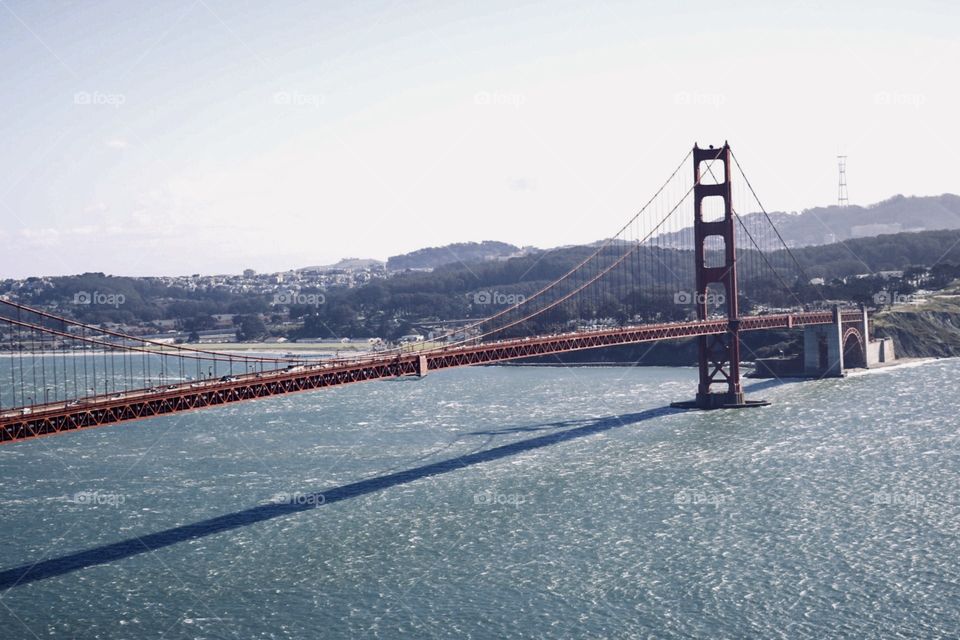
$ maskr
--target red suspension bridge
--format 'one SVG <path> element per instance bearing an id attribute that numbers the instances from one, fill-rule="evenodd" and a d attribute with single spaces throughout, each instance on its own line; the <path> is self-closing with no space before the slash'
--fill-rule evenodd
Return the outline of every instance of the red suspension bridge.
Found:
<path id="1" fill-rule="evenodd" d="M 107 330 L 10 300 L 0 300 L 0 442 L 10 442 L 277 395 L 471 365 L 494 363 L 596 348 L 690 338 L 698 340 L 699 384 L 695 399 L 677 406 L 711 409 L 756 406 L 764 403 L 745 399 L 740 383 L 741 333 L 762 330 L 805 328 L 806 370 L 819 375 L 842 372 L 844 356 L 866 363 L 870 337 L 864 311 L 826 307 L 825 301 L 812 301 L 809 280 L 767 215 L 728 144 L 718 149 L 694 147 L 643 207 L 612 237 L 583 249 L 582 259 L 566 272 L 545 281 L 520 302 L 433 340 L 427 347 L 412 345 L 357 357 L 321 360 L 248 354 L 238 355 L 160 342 Z M 763 213 L 740 217 L 739 201 Z M 681 171 L 692 158 L 693 172 Z M 742 180 L 733 181 L 734 166 Z"/>

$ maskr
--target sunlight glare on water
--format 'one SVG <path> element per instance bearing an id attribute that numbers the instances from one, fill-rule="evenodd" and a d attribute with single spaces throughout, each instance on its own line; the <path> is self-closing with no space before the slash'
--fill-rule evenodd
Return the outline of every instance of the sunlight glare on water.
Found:
<path id="1" fill-rule="evenodd" d="M 741 411 L 681 412 L 664 408 L 693 394 L 696 375 L 693 369 L 497 367 L 459 370 L 415 380 L 379 382 L 237 405 L 0 447 L 5 570 L 93 549 L 71 569 L 5 590 L 0 615 L 4 638 L 63 637 L 110 638 L 508 637 L 957 637 L 960 633 L 958 418 L 953 394 L 934 391 L 960 375 L 960 360 L 944 360 L 835 380 L 747 385 L 751 397 L 771 400 L 771 407 Z M 241 514 L 224 530 L 184 529 L 176 543 L 98 563 L 97 549 L 227 514 Z M 258 522 L 243 522 L 243 514 L 272 503 L 304 506 Z"/>

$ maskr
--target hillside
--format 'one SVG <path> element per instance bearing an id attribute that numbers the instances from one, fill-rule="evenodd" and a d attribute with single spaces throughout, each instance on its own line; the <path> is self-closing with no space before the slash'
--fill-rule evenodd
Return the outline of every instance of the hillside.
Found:
<path id="1" fill-rule="evenodd" d="M 938 196 L 920 197 L 907 197 L 900 195 L 866 207 L 857 206 L 839 207 L 820 207 L 806 210 L 799 214 L 771 213 L 772 220 L 787 242 L 795 246 L 820 245 L 850 239 L 897 233 L 960 228 L 960 196 L 948 194 Z"/>
<path id="2" fill-rule="evenodd" d="M 530 296 L 593 253 L 590 247 L 576 246 L 548 251 L 531 251 L 518 257 L 442 264 L 430 271 L 407 270 L 357 286 L 300 287 L 297 293 L 321 298 L 321 304 L 277 304 L 275 292 L 252 293 L 220 286 L 190 289 L 168 283 L 162 279 L 118 277 L 92 274 L 0 283 L 0 292 L 28 304 L 60 310 L 87 322 L 116 322 L 136 325 L 166 319 L 187 330 L 211 328 L 216 314 L 260 314 L 276 326 L 276 332 L 289 338 L 338 336 L 395 338 L 412 333 L 424 333 L 449 321 L 484 318 L 499 310 L 511 299 Z M 901 296 L 913 294 L 918 288 L 936 290 L 960 276 L 960 230 L 894 234 L 797 249 L 793 252 L 809 277 L 823 277 L 825 285 L 794 285 L 795 293 L 806 303 L 815 304 L 823 300 L 845 300 L 875 306 L 880 292 Z M 672 292 L 693 284 L 693 261 L 691 253 L 643 246 L 637 253 L 636 264 L 668 263 L 671 269 L 644 272 L 647 286 L 658 293 L 640 302 L 632 298 L 638 285 L 634 275 L 615 281 L 602 302 L 607 318 L 637 313 L 665 321 L 685 318 L 690 309 L 673 303 Z M 790 306 L 798 301 L 773 279 L 756 279 L 747 271 L 740 274 L 745 306 Z M 123 305 L 77 304 L 74 298 L 82 292 L 122 296 Z M 794 271 L 791 258 L 784 251 L 768 257 L 786 273 Z M 530 330 L 556 330 L 548 317 L 527 323 Z M 739 255 L 748 265 L 758 261 L 746 250 Z M 922 321 L 941 321 L 931 314 Z M 907 340 L 903 337 L 906 353 L 911 351 Z M 875 273 L 904 271 L 904 275 Z"/>
<path id="3" fill-rule="evenodd" d="M 877 313 L 874 317 L 874 335 L 893 338 L 898 357 L 953 357 L 960 356 L 960 283 L 955 283 L 950 287 L 931 295 L 919 303 L 899 305 Z"/>
<path id="4" fill-rule="evenodd" d="M 936 230 L 960 229 L 960 196 L 948 194 L 938 196 L 918 197 L 898 195 L 883 201 L 865 207 L 853 205 L 841 208 L 836 206 L 811 208 L 799 213 L 772 212 L 768 215 L 788 246 L 795 247 L 824 245 L 852 239 L 879 236 L 877 235 Z M 745 226 L 754 234 L 769 227 L 762 213 L 749 213 L 741 216 Z M 692 227 L 665 236 L 667 243 L 673 246 L 689 246 L 692 242 Z M 738 246 L 749 247 L 751 241 L 742 233 L 738 240 Z"/>
<path id="5" fill-rule="evenodd" d="M 383 268 L 385 263 L 375 259 L 345 258 L 332 265 L 320 265 L 300 268 L 295 271 L 301 272 L 316 272 L 341 271 L 362 270 Z"/>
<path id="6" fill-rule="evenodd" d="M 960 263 L 960 230 L 945 230 L 883 235 L 870 238 L 858 238 L 826 245 L 794 249 L 793 253 L 811 277 L 835 278 L 880 271 L 902 270 L 915 265 L 933 265 L 939 263 Z"/>
<path id="7" fill-rule="evenodd" d="M 440 247 L 432 247 L 420 249 L 406 254 L 388 257 L 386 268 L 390 271 L 402 271 L 410 269 L 421 270 L 433 269 L 446 264 L 459 263 L 481 262 L 489 260 L 502 259 L 518 255 L 524 252 L 521 248 L 511 244 L 494 241 L 456 243 Z"/>

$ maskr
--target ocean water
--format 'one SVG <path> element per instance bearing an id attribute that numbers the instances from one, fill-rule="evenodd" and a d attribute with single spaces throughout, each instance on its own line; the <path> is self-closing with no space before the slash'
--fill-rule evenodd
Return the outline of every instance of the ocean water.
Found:
<path id="1" fill-rule="evenodd" d="M 383 381 L 150 420 L 0 447 L 0 637 L 6 638 L 825 638 L 960 638 L 960 421 L 957 408 L 960 360 L 943 360 L 831 380 L 749 384 L 750 397 L 770 399 L 771 407 L 727 412 L 684 412 L 667 409 L 670 401 L 690 398 L 696 386 L 694 369 L 475 367 L 430 375 L 421 380 Z"/>

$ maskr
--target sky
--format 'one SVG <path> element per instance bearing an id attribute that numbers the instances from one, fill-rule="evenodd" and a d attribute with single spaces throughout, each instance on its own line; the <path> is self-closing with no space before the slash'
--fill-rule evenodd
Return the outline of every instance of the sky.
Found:
<path id="1" fill-rule="evenodd" d="M 237 0 L 54 2 L 0 0 L 0 139 L 0 278 L 97 272 L 135 276 L 278 271 L 354 257 L 384 258 L 423 247 L 488 239 L 544 247 L 592 241 L 612 234 L 646 201 L 693 145 L 730 143 L 768 210 L 795 211 L 837 202 L 837 153 L 846 154 L 850 202 L 865 205 L 896 195 L 935 195 L 957 191 L 960 42 L 960 4 L 953 2 L 769 2 L 519 2 L 248 2 Z"/>

